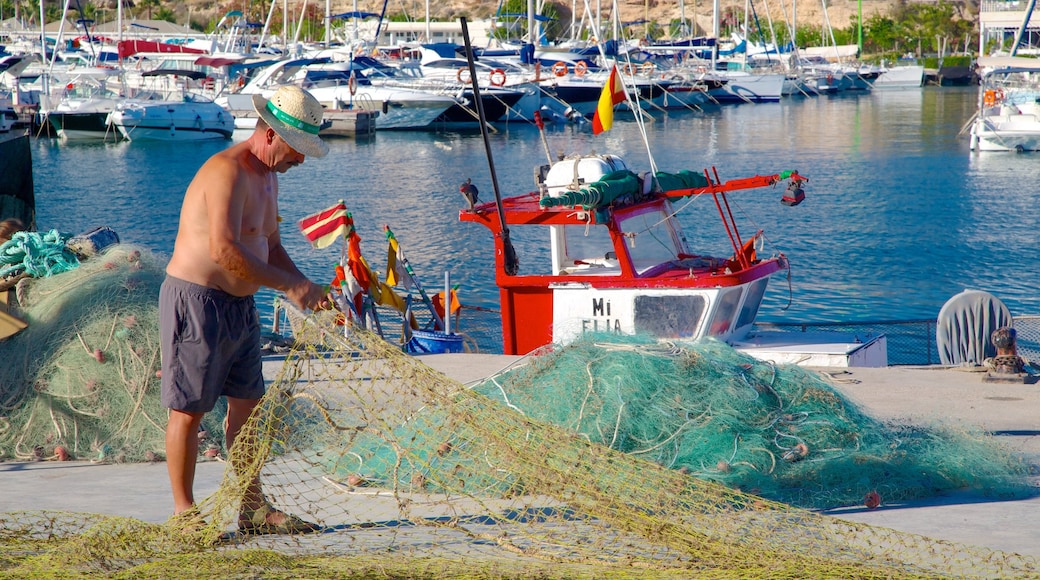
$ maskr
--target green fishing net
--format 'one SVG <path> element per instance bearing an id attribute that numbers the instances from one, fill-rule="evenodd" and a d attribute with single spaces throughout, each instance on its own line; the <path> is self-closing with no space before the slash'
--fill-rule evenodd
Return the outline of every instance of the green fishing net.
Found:
<path id="1" fill-rule="evenodd" d="M 62 456 L 99 461 L 149 461 L 164 457 L 166 411 L 159 402 L 158 290 L 164 276 L 165 262 L 144 249 L 126 245 L 115 245 L 84 260 L 74 269 L 43 277 L 22 278 L 16 287 L 17 314 L 29 323 L 26 329 L 0 343 L 0 459 L 32 460 Z M 211 442 L 219 440 L 222 430 L 219 418 L 206 418 Z"/>

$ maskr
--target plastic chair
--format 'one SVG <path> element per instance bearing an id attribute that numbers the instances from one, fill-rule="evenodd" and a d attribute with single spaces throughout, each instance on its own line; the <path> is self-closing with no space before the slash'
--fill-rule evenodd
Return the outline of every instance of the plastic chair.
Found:
<path id="1" fill-rule="evenodd" d="M 1009 310 L 998 298 L 984 291 L 966 290 L 949 299 L 940 310 L 937 321 L 936 339 L 940 360 L 943 365 L 981 365 L 985 359 L 996 355 L 996 349 L 991 341 L 991 335 L 997 328 L 1013 326 L 1013 320 Z"/>

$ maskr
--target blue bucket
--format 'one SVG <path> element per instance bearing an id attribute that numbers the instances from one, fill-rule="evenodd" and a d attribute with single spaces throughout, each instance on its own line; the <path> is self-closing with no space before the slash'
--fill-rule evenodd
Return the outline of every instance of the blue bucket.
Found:
<path id="1" fill-rule="evenodd" d="M 447 334 L 442 332 L 413 330 L 412 337 L 405 346 L 406 353 L 415 354 L 429 354 L 460 353 L 464 352 L 463 343 L 463 336 L 456 334 Z"/>

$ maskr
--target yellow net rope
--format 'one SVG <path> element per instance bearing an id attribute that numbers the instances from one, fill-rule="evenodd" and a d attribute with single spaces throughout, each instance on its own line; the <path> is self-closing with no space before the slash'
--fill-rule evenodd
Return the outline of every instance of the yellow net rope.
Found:
<path id="1" fill-rule="evenodd" d="M 114 577 L 365 577 L 375 574 L 393 577 L 556 577 L 843 578 L 1036 577 L 1036 560 L 846 521 L 766 499 L 592 442 L 588 437 L 527 415 L 517 408 L 454 381 L 370 333 L 352 328 L 346 337 L 329 312 L 309 316 L 298 329 L 299 345 L 292 351 L 228 457 L 228 468 L 219 490 L 200 503 L 197 518 L 175 518 L 163 525 L 81 513 L 0 513 L 0 574 L 7 577 L 102 575 Z M 235 532 L 244 483 L 259 473 L 267 500 L 276 508 L 323 526 L 322 532 L 304 535 L 247 535 Z"/>

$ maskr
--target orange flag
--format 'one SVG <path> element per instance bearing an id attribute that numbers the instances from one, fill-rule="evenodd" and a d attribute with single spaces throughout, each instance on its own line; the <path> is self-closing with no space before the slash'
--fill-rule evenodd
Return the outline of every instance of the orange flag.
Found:
<path id="1" fill-rule="evenodd" d="M 592 122 L 593 135 L 596 135 L 611 129 L 613 120 L 613 108 L 626 100 L 624 85 L 615 64 L 611 70 L 610 75 L 602 90 Z"/>

